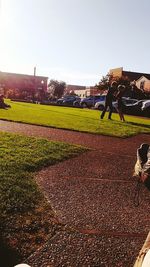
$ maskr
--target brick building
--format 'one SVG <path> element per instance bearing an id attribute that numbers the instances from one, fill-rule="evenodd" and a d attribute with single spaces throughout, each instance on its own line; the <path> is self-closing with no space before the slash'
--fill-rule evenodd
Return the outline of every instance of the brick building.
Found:
<path id="1" fill-rule="evenodd" d="M 73 93 L 77 95 L 82 98 L 92 95 L 96 95 L 100 94 L 100 91 L 93 86 L 87 86 L 71 85 L 67 85 L 66 87 L 65 94 L 68 94 Z"/>
<path id="2" fill-rule="evenodd" d="M 65 94 L 68 94 L 73 93 L 78 95 L 79 96 L 84 97 L 85 95 L 86 86 L 74 85 L 68 84 L 66 85 Z"/>
<path id="3" fill-rule="evenodd" d="M 41 95 L 43 94 L 47 91 L 47 87 L 48 77 L 42 76 L 31 75 L 12 73 L 4 72 L 0 72 L 0 91 L 6 96 L 9 91 L 11 91 L 13 95 L 18 94 L 30 95 L 37 94 Z"/>

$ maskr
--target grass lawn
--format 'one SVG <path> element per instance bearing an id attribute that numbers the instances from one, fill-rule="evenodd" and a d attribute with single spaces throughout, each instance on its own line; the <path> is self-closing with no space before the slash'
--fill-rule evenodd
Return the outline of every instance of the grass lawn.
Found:
<path id="1" fill-rule="evenodd" d="M 11 104 L 12 108 L 7 110 L 0 109 L 0 119 L 4 119 L 14 121 L 46 126 L 74 130 L 83 132 L 87 132 L 112 136 L 125 137 L 133 135 L 140 133 L 150 133 L 150 119 L 133 117 L 134 116 L 125 116 L 126 122 L 124 123 L 119 121 L 119 115 L 114 113 L 112 117 L 112 121 L 107 121 L 107 113 L 103 120 L 99 120 L 100 112 L 95 110 L 70 108 L 66 107 L 50 106 L 33 104 L 17 102 L 6 101 Z"/>
<path id="2" fill-rule="evenodd" d="M 37 185 L 33 178 L 34 172 L 40 170 L 43 166 L 48 166 L 77 155 L 82 152 L 88 150 L 80 146 L 76 146 L 58 142 L 50 142 L 45 139 L 40 139 L 5 133 L 0 133 L 0 215 L 0 233 L 1 241 L 3 240 L 8 245 L 18 251 L 23 258 L 28 256 L 45 242 L 48 235 L 53 236 L 57 230 L 61 227 L 54 212 Z"/>

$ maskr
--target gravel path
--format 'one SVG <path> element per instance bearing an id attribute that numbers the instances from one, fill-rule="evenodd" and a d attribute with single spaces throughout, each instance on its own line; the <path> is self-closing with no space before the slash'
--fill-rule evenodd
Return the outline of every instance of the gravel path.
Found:
<path id="1" fill-rule="evenodd" d="M 52 239 L 47 242 L 40 250 L 36 252 L 28 259 L 28 263 L 33 267 L 63 266 L 70 267 L 90 266 L 91 267 L 128 267 L 132 266 L 138 253 L 142 246 L 149 231 L 150 220 L 149 216 L 150 212 L 150 193 L 143 185 L 140 194 L 140 206 L 135 207 L 133 202 L 135 189 L 135 182 L 131 176 L 136 158 L 136 151 L 138 146 L 144 142 L 150 143 L 150 135 L 139 135 L 131 138 L 123 139 L 89 134 L 23 124 L 0 121 L 0 131 L 14 132 L 34 136 L 46 137 L 51 140 L 57 140 L 82 145 L 91 148 L 91 150 L 77 157 L 47 168 L 38 173 L 36 177 L 37 181 L 49 199 L 63 224 L 67 225 L 64 231 L 60 232 Z"/>

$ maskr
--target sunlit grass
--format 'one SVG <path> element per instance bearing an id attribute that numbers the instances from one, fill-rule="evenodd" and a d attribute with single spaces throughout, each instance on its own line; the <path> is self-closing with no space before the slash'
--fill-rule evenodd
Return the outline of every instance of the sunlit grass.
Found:
<path id="1" fill-rule="evenodd" d="M 17 102 L 8 102 L 11 104 L 12 108 L 8 110 L 0 110 L 0 118 L 3 119 L 20 122 L 59 128 L 92 133 L 121 137 L 125 137 L 137 134 L 138 133 L 150 133 L 150 120 L 145 118 L 139 118 L 131 116 L 125 116 L 126 122 L 120 122 L 118 114 L 114 113 L 112 116 L 112 121 L 108 120 L 107 117 L 108 114 L 106 114 L 104 119 L 100 121 L 100 112 L 95 110 L 83 109 L 78 109 L 66 107 L 51 106 L 32 104 Z"/>

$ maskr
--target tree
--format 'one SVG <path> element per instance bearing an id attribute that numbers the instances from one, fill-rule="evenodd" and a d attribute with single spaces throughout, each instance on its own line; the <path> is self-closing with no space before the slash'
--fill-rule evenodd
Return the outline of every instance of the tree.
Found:
<path id="1" fill-rule="evenodd" d="M 129 93 L 130 89 L 131 91 L 130 80 L 126 77 L 114 77 L 110 74 L 108 73 L 107 75 L 102 77 L 100 81 L 96 86 L 96 88 L 103 92 L 103 91 L 108 90 L 109 87 L 113 81 L 116 81 L 117 82 L 117 86 L 120 85 L 125 85 L 126 89 L 126 93 Z"/>
<path id="2" fill-rule="evenodd" d="M 56 96 L 54 97 L 60 98 L 63 94 L 66 87 L 66 83 L 62 81 L 59 81 L 51 79 L 48 85 L 49 93 L 50 91 L 51 95 Z"/>
<path id="3" fill-rule="evenodd" d="M 102 92 L 106 90 L 108 90 L 110 84 L 111 76 L 109 73 L 105 76 L 102 76 L 102 77 L 99 83 L 95 85 L 96 89 L 100 90 Z"/>

